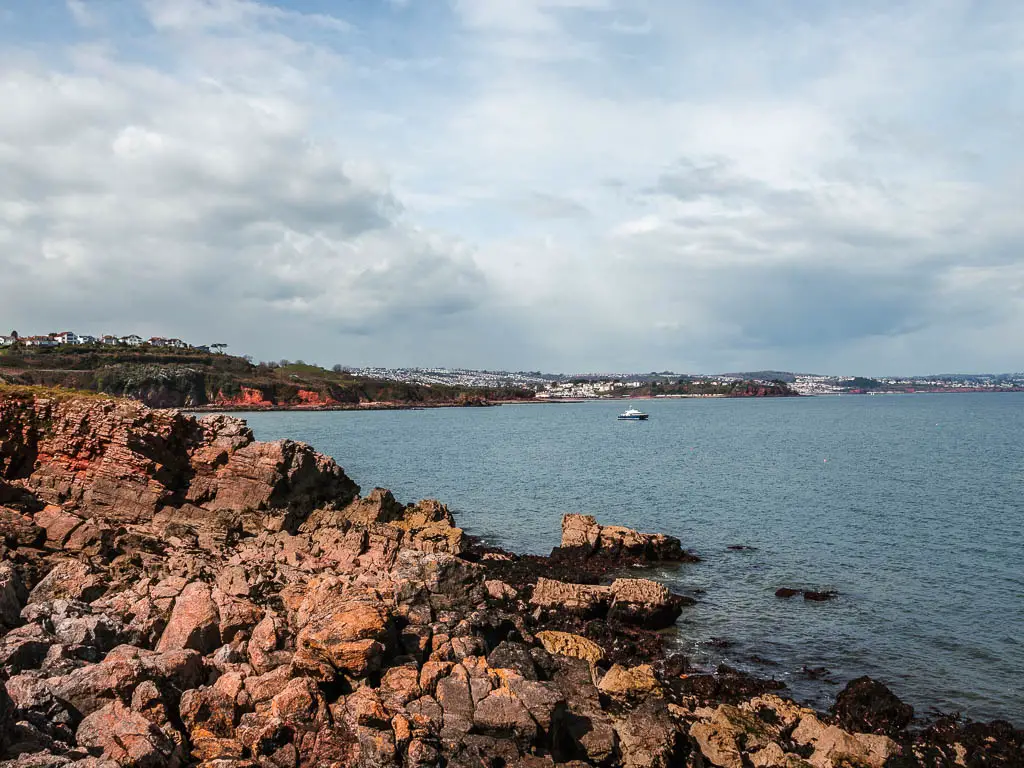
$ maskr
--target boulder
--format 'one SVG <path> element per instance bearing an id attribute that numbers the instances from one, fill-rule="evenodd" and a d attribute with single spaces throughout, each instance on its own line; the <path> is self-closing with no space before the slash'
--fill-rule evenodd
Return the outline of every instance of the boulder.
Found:
<path id="1" fill-rule="evenodd" d="M 39 547 L 46 538 L 46 532 L 29 516 L 10 508 L 0 506 L 0 543 L 12 548 L 25 547 Z"/>
<path id="2" fill-rule="evenodd" d="M 63 598 L 87 602 L 92 602 L 104 594 L 108 587 L 108 580 L 94 570 L 86 563 L 78 560 L 64 559 L 52 564 L 46 575 L 32 590 L 28 598 L 28 604 Z"/>
<path id="3" fill-rule="evenodd" d="M 681 763 L 678 759 L 679 745 L 679 733 L 669 714 L 665 700 L 660 698 L 653 697 L 646 700 L 624 718 L 616 720 L 614 725 L 618 738 L 623 768 L 669 768 Z"/>
<path id="4" fill-rule="evenodd" d="M 681 613 L 685 598 L 672 594 L 664 585 L 645 579 L 615 579 L 610 588 L 612 601 L 608 614 L 609 619 L 640 626 L 650 629 L 660 629 L 673 625 Z"/>
<path id="5" fill-rule="evenodd" d="M 610 587 L 568 583 L 541 577 L 537 581 L 530 599 L 531 604 L 545 610 L 569 613 L 575 615 L 592 618 L 605 615 L 612 600 L 612 593 Z"/>
<path id="6" fill-rule="evenodd" d="M 593 764 L 605 764 L 611 762 L 617 751 L 618 738 L 610 717 L 602 708 L 599 693 L 592 679 L 591 667 L 585 660 L 556 656 L 553 674 L 553 684 L 565 697 L 566 707 L 564 715 L 564 737 L 572 746 L 572 754 Z"/>
<path id="7" fill-rule="evenodd" d="M 579 555 L 585 557 L 598 556 L 615 560 L 650 562 L 674 562 L 690 561 L 698 559 L 682 549 L 679 539 L 662 534 L 645 534 L 622 526 L 600 526 L 592 515 L 571 514 L 563 516 L 561 545 L 552 554 L 556 557 Z"/>
<path id="8" fill-rule="evenodd" d="M 51 646 L 56 642 L 56 638 L 42 627 L 36 624 L 29 624 L 12 630 L 0 638 L 0 665 L 7 674 L 14 675 L 26 670 L 38 669 L 42 664 Z"/>
<path id="9" fill-rule="evenodd" d="M 325 612 L 316 614 L 299 633 L 296 640 L 296 650 L 292 663 L 295 669 L 321 680 L 331 680 L 339 673 L 358 679 L 379 669 L 391 628 L 391 618 L 381 605 L 367 602 L 355 601 L 351 602 L 336 602 Z"/>
<path id="10" fill-rule="evenodd" d="M 477 732 L 497 738 L 512 739 L 522 750 L 526 750 L 535 741 L 539 728 L 524 703 L 507 688 L 499 688 L 486 695 L 476 706 L 473 713 L 473 724 Z"/>
<path id="11" fill-rule="evenodd" d="M 121 766 L 130 766 L 134 768 L 173 768 L 181 763 L 177 746 L 162 730 L 139 714 L 132 711 L 119 701 L 115 701 L 86 717 L 79 726 L 76 733 L 78 743 L 104 758 L 112 760 Z"/>
<path id="12" fill-rule="evenodd" d="M 615 663 L 601 679 L 598 685 L 599 691 L 614 698 L 627 699 L 642 698 L 650 694 L 660 691 L 660 685 L 655 676 L 651 665 L 644 665 L 628 668 Z"/>
<path id="13" fill-rule="evenodd" d="M 836 726 L 823 724 L 815 715 L 809 714 L 801 718 L 799 724 L 792 734 L 792 739 L 795 743 L 814 749 L 807 761 L 815 768 L 833 768 L 837 765 L 855 765 L 861 768 L 884 768 L 890 759 L 900 754 L 900 750 L 896 742 L 886 736 L 871 734 L 851 734 Z"/>
<path id="14" fill-rule="evenodd" d="M 84 523 L 84 518 L 67 511 L 56 505 L 48 505 L 35 515 L 34 522 L 44 530 L 45 541 L 47 545 L 55 549 L 63 548 L 65 542 L 73 531 Z"/>
<path id="15" fill-rule="evenodd" d="M 170 618 L 158 643 L 156 650 L 160 652 L 175 650 L 192 649 L 204 654 L 210 653 L 221 645 L 220 616 L 209 585 L 201 582 L 192 582 L 187 585 L 176 599 Z"/>
<path id="16" fill-rule="evenodd" d="M 842 727 L 846 729 L 863 733 L 873 733 L 896 736 L 910 724 L 914 713 L 913 707 L 904 703 L 884 684 L 866 676 L 850 681 L 839 694 L 832 709 Z"/>
<path id="17" fill-rule="evenodd" d="M 602 648 L 592 641 L 581 636 L 565 632 L 546 630 L 537 633 L 536 637 L 548 653 L 581 659 L 594 664 L 604 658 L 604 652 Z"/>

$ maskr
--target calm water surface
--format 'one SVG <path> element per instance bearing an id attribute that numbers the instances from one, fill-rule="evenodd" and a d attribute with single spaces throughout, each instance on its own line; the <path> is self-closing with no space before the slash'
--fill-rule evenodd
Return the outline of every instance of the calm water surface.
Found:
<path id="1" fill-rule="evenodd" d="M 864 673 L 882 679 L 923 714 L 932 709 L 1024 721 L 1024 394 L 959 394 L 751 400 L 662 400 L 646 402 L 650 422 L 617 422 L 621 402 L 370 412 L 285 412 L 242 414 L 262 441 L 287 437 L 307 442 L 335 457 L 365 492 L 377 485 L 391 488 L 401 501 L 440 497 L 468 531 L 519 552 L 546 553 L 559 542 L 562 513 L 593 513 L 600 521 L 676 535 L 705 560 L 654 574 L 680 593 L 693 594 L 700 601 L 681 616 L 672 642 L 702 664 L 727 663 L 786 681 L 795 696 L 819 705 L 827 704 L 846 680 Z M 778 586 L 839 590 L 839 600 L 821 604 L 773 597 Z M 824 679 L 811 680 L 805 669 L 825 668 Z M 729 545 L 749 545 L 753 550 L 729 551 Z"/>

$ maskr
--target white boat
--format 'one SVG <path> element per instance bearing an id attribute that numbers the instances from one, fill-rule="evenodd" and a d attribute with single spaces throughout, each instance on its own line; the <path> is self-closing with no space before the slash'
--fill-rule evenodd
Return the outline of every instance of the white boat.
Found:
<path id="1" fill-rule="evenodd" d="M 631 407 L 624 412 L 618 415 L 618 420 L 648 420 L 649 415 Z"/>

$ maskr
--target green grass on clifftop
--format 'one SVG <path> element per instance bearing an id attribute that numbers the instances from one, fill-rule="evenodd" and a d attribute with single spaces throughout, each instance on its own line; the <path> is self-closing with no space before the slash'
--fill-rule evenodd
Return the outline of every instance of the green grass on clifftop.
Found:
<path id="1" fill-rule="evenodd" d="M 432 386 L 366 378 L 299 362 L 285 365 L 254 363 L 247 358 L 207 352 L 148 347 L 107 347 L 95 345 L 48 348 L 16 347 L 0 350 L 0 381 L 28 387 L 37 386 L 129 397 L 155 407 L 235 406 L 240 407 L 358 407 L 376 403 L 406 405 L 478 404 L 483 402 L 533 399 L 534 393 L 527 389 Z"/>

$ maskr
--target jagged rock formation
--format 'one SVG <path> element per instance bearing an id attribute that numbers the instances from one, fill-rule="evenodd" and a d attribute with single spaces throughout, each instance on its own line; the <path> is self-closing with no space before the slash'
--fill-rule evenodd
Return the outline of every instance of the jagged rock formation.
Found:
<path id="1" fill-rule="evenodd" d="M 275 768 L 286 766 L 515 766 L 537 768 L 558 764 L 667 768 L 671 766 L 881 766 L 886 759 L 931 765 L 978 764 L 1020 748 L 1020 732 L 999 727 L 968 732 L 949 727 L 931 734 L 924 748 L 904 731 L 903 712 L 886 691 L 859 681 L 831 719 L 767 693 L 773 685 L 735 673 L 689 674 L 684 660 L 663 657 L 661 628 L 675 621 L 683 602 L 652 580 L 620 578 L 605 584 L 575 584 L 573 566 L 481 548 L 469 541 L 440 502 L 401 505 L 389 492 L 377 488 L 365 497 L 334 461 L 299 443 L 257 443 L 242 422 L 220 416 L 199 420 L 119 401 L 20 399 L 0 402 L 0 766 Z M 613 528 L 615 540 L 642 540 L 642 535 Z M 682 551 L 659 538 L 654 553 Z"/>
<path id="2" fill-rule="evenodd" d="M 552 557 L 560 559 L 585 559 L 593 557 L 624 562 L 654 563 L 659 562 L 696 562 L 700 559 L 683 549 L 679 539 L 665 534 L 646 534 L 621 526 L 605 526 L 598 524 L 594 516 L 577 514 L 563 516 L 561 544 L 552 553 Z"/>

